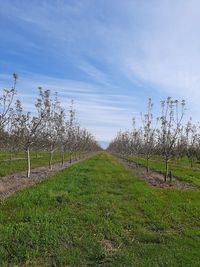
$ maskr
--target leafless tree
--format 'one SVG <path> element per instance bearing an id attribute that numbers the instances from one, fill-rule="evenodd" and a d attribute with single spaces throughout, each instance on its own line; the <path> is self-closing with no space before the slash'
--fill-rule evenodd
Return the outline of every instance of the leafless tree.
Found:
<path id="1" fill-rule="evenodd" d="M 52 169 L 53 154 L 58 147 L 58 142 L 59 138 L 58 133 L 58 128 L 59 126 L 57 120 L 59 115 L 58 112 L 59 112 L 58 109 L 60 108 L 58 98 L 56 92 L 56 96 L 54 101 L 51 101 L 50 99 L 48 106 L 49 106 L 49 110 L 47 115 L 46 118 L 45 128 L 43 128 L 42 134 L 46 149 L 49 151 L 49 168 Z"/>
<path id="2" fill-rule="evenodd" d="M 18 75 L 14 73 L 13 76 L 13 85 L 11 89 L 4 89 L 2 93 L 0 95 L 0 130 L 2 131 L 4 127 L 7 123 L 9 119 L 9 115 L 11 108 L 11 106 L 13 102 L 14 96 L 16 93 L 16 85 L 18 77 Z"/>
<path id="3" fill-rule="evenodd" d="M 188 157 L 191 163 L 191 167 L 193 167 L 193 163 L 195 158 L 197 154 L 197 149 L 199 136 L 198 129 L 197 125 L 196 125 L 192 123 L 192 119 L 190 119 L 187 123 L 186 127 L 185 128 L 185 144 L 187 157 Z"/>
<path id="4" fill-rule="evenodd" d="M 35 105 L 36 109 L 36 116 L 31 117 L 30 113 L 23 114 L 22 118 L 23 120 L 23 129 L 24 133 L 23 138 L 24 139 L 23 144 L 25 150 L 27 154 L 27 177 L 30 177 L 31 171 L 31 166 L 30 149 L 33 144 L 37 141 L 37 139 L 43 136 L 43 131 L 46 127 L 47 120 L 49 116 L 51 104 L 50 103 L 50 91 L 48 90 L 43 90 L 40 86 L 39 88 L 39 96 Z"/>
<path id="5" fill-rule="evenodd" d="M 159 139 L 159 143 L 161 151 L 161 153 L 164 157 L 165 161 L 165 181 L 166 181 L 169 175 L 169 161 L 170 159 L 173 155 L 175 146 L 176 146 L 180 132 L 181 132 L 182 127 L 181 123 L 184 115 L 185 109 L 185 102 L 183 99 L 180 104 L 180 106 L 178 100 L 174 100 L 169 97 L 168 96 L 167 100 L 161 102 L 162 112 L 162 114 L 160 118 L 161 126 L 157 131 Z"/>
<path id="6" fill-rule="evenodd" d="M 61 151 L 61 160 L 63 166 L 65 159 L 65 155 L 66 131 L 65 114 L 65 113 L 64 109 L 61 106 L 61 104 L 58 98 L 57 93 L 56 95 L 55 102 L 54 115 L 55 131 L 56 133 L 58 146 L 60 147 Z"/>
<path id="7" fill-rule="evenodd" d="M 74 104 L 73 100 L 72 100 L 69 112 L 69 120 L 67 120 L 66 125 L 66 145 L 65 145 L 70 155 L 70 164 L 72 161 L 72 154 L 74 150 L 75 142 L 75 135 L 76 129 L 78 125 L 75 116 L 75 112 L 73 104 Z"/>
<path id="8" fill-rule="evenodd" d="M 153 104 L 151 100 L 151 98 L 149 98 L 147 108 L 147 112 L 143 117 L 141 114 L 142 119 L 142 123 L 143 127 L 142 126 L 143 145 L 143 150 L 145 154 L 146 158 L 146 162 L 147 174 L 149 171 L 149 160 L 154 150 L 156 143 L 156 130 L 157 124 L 154 123 L 153 118 L 152 107 L 153 109 Z"/>

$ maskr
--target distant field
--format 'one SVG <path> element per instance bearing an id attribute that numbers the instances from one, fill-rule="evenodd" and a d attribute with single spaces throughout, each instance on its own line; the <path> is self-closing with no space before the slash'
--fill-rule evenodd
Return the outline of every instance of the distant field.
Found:
<path id="1" fill-rule="evenodd" d="M 200 266 L 200 189 L 183 191 L 152 188 L 105 153 L 100 154 L 58 173 L 42 183 L 17 193 L 0 204 L 0 266 L 116 266 Z"/>
<path id="2" fill-rule="evenodd" d="M 13 158 L 11 162 L 10 160 L 9 156 L 10 157 L 8 152 L 0 152 L 0 177 L 19 172 L 24 171 L 27 169 L 27 165 L 26 154 L 22 152 L 13 154 Z M 37 157 L 35 152 L 34 151 L 31 155 L 31 168 L 34 168 L 43 166 L 47 166 L 49 162 L 49 153 L 47 152 L 38 152 Z M 53 164 L 60 162 L 61 162 L 61 153 L 55 152 L 53 156 Z M 69 160 L 69 153 L 65 153 L 65 160 Z"/>
<path id="3" fill-rule="evenodd" d="M 193 167 L 190 166 L 190 161 L 185 158 L 181 159 L 178 160 L 178 161 L 174 159 L 170 161 L 169 166 L 169 172 L 170 170 L 172 171 L 174 176 L 183 181 L 190 182 L 194 183 L 195 185 L 200 186 L 200 165 L 199 163 L 195 163 Z M 165 165 L 164 160 L 163 160 L 159 157 L 154 158 L 149 160 L 149 165 L 151 170 L 157 171 L 163 173 L 164 175 L 165 171 Z M 127 158 L 136 162 L 142 166 L 146 167 L 146 159 L 142 157 L 127 157 Z"/>

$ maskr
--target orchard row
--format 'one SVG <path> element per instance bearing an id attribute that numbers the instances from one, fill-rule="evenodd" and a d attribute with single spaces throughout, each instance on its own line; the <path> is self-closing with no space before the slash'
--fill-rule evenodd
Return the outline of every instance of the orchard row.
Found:
<path id="1" fill-rule="evenodd" d="M 38 91 L 38 97 L 35 102 L 35 110 L 33 114 L 24 110 L 23 105 L 19 99 L 17 99 L 16 86 L 18 78 L 17 74 L 13 74 L 13 85 L 11 89 L 3 89 L 0 93 L 0 151 L 10 151 L 10 153 L 18 151 L 26 151 L 27 159 L 27 177 L 30 177 L 31 167 L 31 159 L 30 150 L 49 151 L 49 167 L 52 167 L 53 154 L 56 150 L 60 150 L 62 157 L 62 165 L 65 161 L 64 157 L 66 151 L 71 154 L 75 152 L 82 152 L 86 153 L 99 150 L 99 147 L 93 136 L 85 129 L 81 128 L 76 118 L 73 106 L 73 101 L 67 113 L 61 104 L 57 93 L 52 94 L 49 90 L 45 90 L 39 86 Z"/>

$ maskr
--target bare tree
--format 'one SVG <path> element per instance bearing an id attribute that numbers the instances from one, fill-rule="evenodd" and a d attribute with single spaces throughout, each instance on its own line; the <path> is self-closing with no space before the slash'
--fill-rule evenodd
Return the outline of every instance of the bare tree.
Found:
<path id="1" fill-rule="evenodd" d="M 65 148 L 66 138 L 66 129 L 65 116 L 65 112 L 63 108 L 62 109 L 61 104 L 58 98 L 57 94 L 56 93 L 55 104 L 54 117 L 56 136 L 57 134 L 57 141 L 59 148 L 60 146 L 61 152 L 61 161 L 63 166 L 65 159 L 65 152 L 66 146 Z"/>
<path id="2" fill-rule="evenodd" d="M 152 154 L 156 144 L 155 136 L 156 132 L 156 126 L 158 125 L 154 125 L 153 116 L 152 112 L 153 104 L 151 100 L 151 98 L 149 98 L 147 108 L 147 112 L 144 116 L 144 118 L 141 114 L 142 118 L 142 122 L 143 128 L 142 127 L 143 145 L 143 150 L 145 154 L 146 158 L 146 162 L 147 174 L 149 171 L 149 161 L 150 157 Z"/>
<path id="3" fill-rule="evenodd" d="M 165 181 L 166 181 L 169 175 L 169 161 L 170 159 L 173 155 L 174 149 L 177 143 L 178 137 L 182 127 L 181 123 L 184 115 L 185 107 L 185 102 L 183 99 L 179 106 L 179 104 L 178 100 L 173 100 L 169 97 L 168 96 L 167 100 L 161 102 L 162 112 L 162 116 L 160 117 L 161 127 L 157 131 L 159 138 L 159 143 L 161 151 L 161 153 L 164 157 L 165 161 Z M 180 106 L 181 106 L 180 112 L 179 110 Z"/>
<path id="4" fill-rule="evenodd" d="M 14 73 L 13 76 L 13 85 L 11 89 L 4 89 L 2 93 L 1 95 L 0 93 L 0 130 L 3 130 L 4 127 L 7 123 L 10 117 L 9 114 L 11 110 L 11 106 L 13 102 L 14 95 L 16 94 L 16 85 L 18 77 L 18 75 Z"/>
<path id="5" fill-rule="evenodd" d="M 7 139 L 7 149 L 9 150 L 10 154 L 10 161 L 12 160 L 12 156 L 14 151 L 16 152 L 17 151 L 20 149 L 20 144 L 19 137 L 20 139 L 19 133 L 21 129 L 21 125 L 19 123 L 18 117 L 22 110 L 21 102 L 18 99 L 15 103 L 15 109 L 11 109 L 6 127 Z"/>
<path id="6" fill-rule="evenodd" d="M 49 169 L 52 169 L 53 154 L 58 147 L 58 139 L 57 128 L 56 126 L 58 125 L 56 121 L 58 116 L 57 110 L 58 108 L 58 101 L 57 94 L 56 92 L 56 97 L 54 101 L 49 101 L 49 111 L 46 118 L 45 130 L 43 131 L 42 132 L 43 137 L 45 144 L 46 149 L 49 151 Z"/>
<path id="7" fill-rule="evenodd" d="M 72 155 L 74 150 L 75 142 L 75 132 L 78 125 L 76 121 L 75 115 L 75 111 L 73 105 L 73 100 L 72 100 L 69 112 L 69 119 L 66 123 L 66 147 L 70 155 L 70 164 L 72 161 Z"/>
<path id="8" fill-rule="evenodd" d="M 198 129 L 196 125 L 192 123 L 192 119 L 190 117 L 190 119 L 187 123 L 186 127 L 185 128 L 185 140 L 186 152 L 187 156 L 189 159 L 191 163 L 191 167 L 193 167 L 193 163 L 195 158 L 197 154 L 197 148 L 199 136 Z"/>
<path id="9" fill-rule="evenodd" d="M 23 145 L 25 150 L 27 154 L 27 177 L 30 177 L 31 171 L 31 166 L 30 149 L 32 145 L 36 142 L 39 137 L 43 135 L 43 130 L 44 130 L 46 126 L 47 120 L 49 116 L 51 106 L 50 101 L 50 91 L 48 90 L 43 90 L 40 86 L 39 88 L 39 97 L 35 105 L 37 114 L 36 116 L 31 117 L 29 113 L 23 115 L 24 120 L 23 118 L 24 138 Z"/>

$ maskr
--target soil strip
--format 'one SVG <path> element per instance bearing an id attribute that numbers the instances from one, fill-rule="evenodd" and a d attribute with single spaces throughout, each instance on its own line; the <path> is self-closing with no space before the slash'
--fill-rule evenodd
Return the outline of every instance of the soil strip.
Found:
<path id="1" fill-rule="evenodd" d="M 147 173 L 146 168 L 141 166 L 136 163 L 132 161 L 128 161 L 124 159 L 114 156 L 113 156 L 116 160 L 127 167 L 129 168 L 127 169 L 133 170 L 135 174 L 144 180 L 149 184 L 152 186 L 160 188 L 170 188 L 183 190 L 184 189 L 195 189 L 196 187 L 194 184 L 182 181 L 179 180 L 174 177 L 173 177 L 171 182 L 169 181 L 166 182 L 165 183 L 163 174 L 160 173 L 155 171 L 150 170 L 149 173 Z"/>

